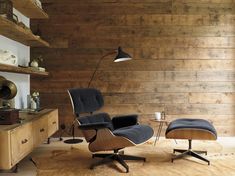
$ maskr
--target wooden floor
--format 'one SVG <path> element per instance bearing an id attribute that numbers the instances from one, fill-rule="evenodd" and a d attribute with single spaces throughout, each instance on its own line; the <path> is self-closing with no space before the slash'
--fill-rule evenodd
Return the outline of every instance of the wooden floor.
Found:
<path id="1" fill-rule="evenodd" d="M 187 159 L 177 160 L 173 163 L 169 162 L 172 155 L 172 148 L 187 148 L 187 141 L 177 141 L 177 145 L 173 140 L 160 139 L 154 147 L 153 145 L 153 141 L 141 146 L 124 149 L 126 154 L 138 155 L 146 157 L 147 161 L 146 163 L 140 162 L 133 162 L 129 161 L 128 164 L 130 167 L 130 174 L 123 174 L 123 169 L 119 164 L 115 163 L 98 167 L 94 170 L 89 170 L 88 167 L 94 161 L 91 157 L 91 155 L 87 148 L 87 144 L 85 142 L 81 144 L 71 146 L 55 140 L 50 145 L 44 144 L 37 148 L 31 155 L 37 164 L 37 168 L 29 161 L 29 157 L 25 158 L 19 165 L 19 172 L 16 174 L 10 174 L 8 173 L 0 174 L 0 176 L 50 176 L 59 175 L 63 176 L 88 175 L 139 175 L 167 175 L 189 175 L 193 176 L 200 175 L 206 175 L 231 176 L 235 175 L 235 166 L 234 162 L 235 156 L 235 138 L 226 137 L 220 138 L 215 142 L 213 141 L 197 141 L 193 142 L 193 148 L 202 150 L 207 149 L 209 153 L 207 157 L 211 162 L 210 166 L 196 159 L 189 158 Z"/>

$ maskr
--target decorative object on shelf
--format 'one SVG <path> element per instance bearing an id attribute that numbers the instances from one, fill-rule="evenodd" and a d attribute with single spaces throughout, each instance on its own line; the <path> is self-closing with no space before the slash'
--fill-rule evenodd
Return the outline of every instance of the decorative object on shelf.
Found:
<path id="1" fill-rule="evenodd" d="M 33 59 L 30 63 L 30 67 L 34 69 L 37 69 L 39 71 L 44 72 L 47 70 L 45 68 L 41 67 L 39 67 L 39 63 L 42 63 L 43 61 L 43 60 L 42 56 L 37 57 L 39 58 Z"/>
<path id="2" fill-rule="evenodd" d="M 30 104 L 30 109 L 35 110 L 37 109 L 37 105 L 34 99 L 32 98 L 31 97 Z"/>
<path id="3" fill-rule="evenodd" d="M 5 50 L 1 50 L 0 48 L 0 63 L 10 65 L 17 66 L 18 64 L 18 60 L 17 56 L 15 56 L 11 51 Z"/>
<path id="4" fill-rule="evenodd" d="M 38 67 L 39 71 L 44 72 L 46 71 L 46 69 L 42 67 Z"/>
<path id="5" fill-rule="evenodd" d="M 42 56 L 37 57 L 39 58 L 34 59 L 30 62 L 30 66 L 38 69 L 40 61 L 41 62 L 43 62 L 43 60 Z"/>
<path id="6" fill-rule="evenodd" d="M 16 86 L 12 81 L 8 80 L 5 78 L 1 76 L 0 77 L 0 98 L 5 100 L 9 100 L 15 97 L 17 93 L 17 88 Z"/>
<path id="7" fill-rule="evenodd" d="M 13 21 L 13 4 L 11 0 L 0 0 L 0 16 L 4 17 L 12 21 Z"/>
<path id="8" fill-rule="evenodd" d="M 39 111 L 40 109 L 40 99 L 39 92 L 34 92 L 30 95 L 27 95 L 27 110 L 30 111 Z"/>
<path id="9" fill-rule="evenodd" d="M 28 27 L 22 22 L 17 22 L 17 25 L 32 33 L 31 29 Z"/>
<path id="10" fill-rule="evenodd" d="M 99 61 L 96 66 L 95 71 L 94 71 L 92 76 L 88 84 L 88 88 L 89 88 L 91 83 L 94 78 L 95 74 L 97 71 L 101 62 L 104 58 L 108 56 L 116 53 L 117 54 L 113 61 L 115 62 L 119 62 L 131 60 L 132 58 L 128 53 L 124 52 L 120 46 L 119 45 L 118 49 L 117 49 L 106 54 L 99 59 Z"/>
<path id="11" fill-rule="evenodd" d="M 39 92 L 33 92 L 31 97 L 33 98 L 30 100 L 33 100 L 33 105 L 31 102 L 31 109 L 38 110 L 40 109 L 40 99 Z"/>
<path id="12" fill-rule="evenodd" d="M 42 4 L 40 0 L 34 0 L 34 2 L 38 7 L 42 9 Z"/>
<path id="13" fill-rule="evenodd" d="M 36 61 L 35 59 L 31 61 L 30 64 L 31 67 L 38 68 L 39 65 L 37 59 Z"/>
<path id="14" fill-rule="evenodd" d="M 17 24 L 18 24 L 19 20 L 17 15 L 13 14 L 13 18 L 12 21 Z"/>
<path id="15" fill-rule="evenodd" d="M 17 88 L 15 84 L 11 81 L 5 79 L 4 77 L 0 76 L 0 107 L 5 109 L 14 108 L 15 108 L 15 101 L 14 97 L 16 96 L 17 92 Z"/>

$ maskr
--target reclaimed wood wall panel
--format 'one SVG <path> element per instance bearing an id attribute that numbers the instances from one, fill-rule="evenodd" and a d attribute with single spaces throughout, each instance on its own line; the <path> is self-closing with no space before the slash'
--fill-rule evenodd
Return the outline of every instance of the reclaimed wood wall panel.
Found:
<path id="1" fill-rule="evenodd" d="M 60 123 L 71 124 L 73 116 L 69 98 L 66 89 L 74 87 L 86 87 L 98 62 L 100 57 L 111 50 L 120 46 L 133 56 L 134 60 L 124 63 L 112 63 L 112 56 L 104 58 L 90 86 L 100 89 L 104 95 L 105 101 L 105 107 L 100 111 L 105 111 L 113 115 L 131 113 L 138 113 L 141 122 L 157 128 L 157 124 L 153 123 L 149 119 L 154 117 L 154 111 L 166 111 L 169 121 L 180 117 L 199 118 L 207 119 L 213 123 L 218 131 L 219 136 L 235 136 L 235 0 L 229 0 L 68 0 L 42 0 L 44 9 L 51 17 L 47 20 L 31 20 L 32 31 L 39 31 L 46 40 L 50 42 L 52 48 L 35 48 L 31 50 L 32 58 L 42 55 L 44 59 L 44 65 L 51 73 L 48 79 L 31 79 L 31 89 L 40 91 L 42 105 L 53 108 L 59 107 Z"/>

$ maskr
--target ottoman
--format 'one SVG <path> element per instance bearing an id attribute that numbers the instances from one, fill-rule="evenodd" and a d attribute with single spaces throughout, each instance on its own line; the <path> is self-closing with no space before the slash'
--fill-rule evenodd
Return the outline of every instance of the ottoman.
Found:
<path id="1" fill-rule="evenodd" d="M 172 158 L 172 162 L 176 159 L 182 158 L 186 156 L 191 156 L 197 158 L 206 162 L 210 165 L 210 161 L 200 155 L 201 154 L 206 154 L 207 156 L 207 151 L 196 151 L 192 150 L 192 140 L 216 140 L 217 138 L 217 133 L 215 129 L 211 123 L 206 120 L 202 119 L 194 119 L 183 118 L 172 121 L 169 125 L 166 130 L 166 135 L 165 133 L 166 138 L 171 139 L 187 139 L 189 142 L 189 146 L 187 150 L 178 149 L 174 149 L 173 152 L 177 152 L 182 153 Z"/>

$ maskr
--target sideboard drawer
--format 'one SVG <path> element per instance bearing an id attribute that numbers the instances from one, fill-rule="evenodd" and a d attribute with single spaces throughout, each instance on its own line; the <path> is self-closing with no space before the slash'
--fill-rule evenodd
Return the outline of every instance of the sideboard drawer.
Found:
<path id="1" fill-rule="evenodd" d="M 48 131 L 48 119 L 44 117 L 35 121 L 33 121 L 33 141 L 34 147 L 39 145 L 39 144 L 43 143 L 43 142 L 48 136 L 47 137 Z"/>
<path id="2" fill-rule="evenodd" d="M 33 142 L 32 127 L 32 123 L 28 123 L 15 129 L 10 132 L 11 150 L 11 156 L 12 160 L 11 164 L 14 165 L 19 161 L 25 156 L 29 153 L 30 153 L 33 147 Z"/>
<path id="3" fill-rule="evenodd" d="M 52 113 L 47 116 L 49 116 L 48 119 L 48 137 L 49 137 L 55 133 L 58 129 L 59 128 L 58 115 L 58 111 L 53 111 Z"/>

